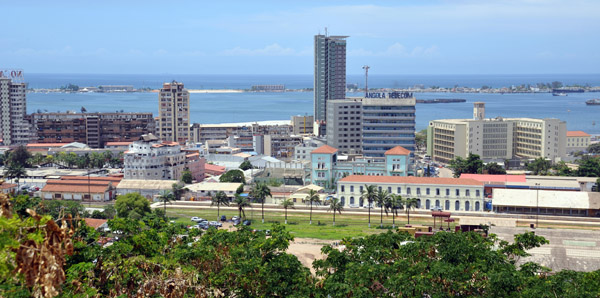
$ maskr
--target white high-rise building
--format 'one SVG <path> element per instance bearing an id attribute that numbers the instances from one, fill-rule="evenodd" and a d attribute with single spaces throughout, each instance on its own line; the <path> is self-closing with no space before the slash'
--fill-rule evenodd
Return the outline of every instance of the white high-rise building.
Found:
<path id="1" fill-rule="evenodd" d="M 129 145 L 128 151 L 124 155 L 124 179 L 151 180 L 180 180 L 186 165 L 186 155 L 178 143 L 172 142 L 160 141 L 155 135 L 149 134 L 141 137 L 139 141 L 136 141 Z"/>
<path id="2" fill-rule="evenodd" d="M 31 138 L 31 124 L 25 119 L 26 113 L 26 83 L 14 81 L 12 77 L 6 76 L 4 72 L 0 72 L 0 120 L 1 126 L 0 133 L 0 137 L 5 145 L 26 144 Z M 19 77 L 22 79 L 22 75 Z"/>
<path id="3" fill-rule="evenodd" d="M 158 137 L 165 141 L 177 142 L 180 144 L 185 144 L 190 139 L 190 134 L 191 130 L 190 126 L 189 97 L 189 93 L 182 83 L 174 81 L 170 83 L 164 83 L 162 88 L 159 93 L 159 106 Z"/>

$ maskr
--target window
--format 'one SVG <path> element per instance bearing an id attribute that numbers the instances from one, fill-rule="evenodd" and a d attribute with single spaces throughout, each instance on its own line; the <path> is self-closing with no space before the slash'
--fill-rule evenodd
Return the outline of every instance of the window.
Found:
<path id="1" fill-rule="evenodd" d="M 465 192 L 465 196 L 469 197 L 470 195 L 470 190 L 467 189 Z"/>
<path id="2" fill-rule="evenodd" d="M 419 199 L 417 199 L 417 209 L 420 209 L 421 207 L 421 200 Z"/>
<path id="3" fill-rule="evenodd" d="M 436 196 L 439 196 L 440 194 L 440 189 L 438 188 L 436 188 Z"/>
<path id="4" fill-rule="evenodd" d="M 480 190 L 476 190 L 476 197 L 480 197 Z"/>
<path id="5" fill-rule="evenodd" d="M 471 202 L 467 201 L 465 203 L 465 211 L 470 211 L 470 203 Z"/>
<path id="6" fill-rule="evenodd" d="M 426 188 L 426 195 L 430 195 L 430 188 Z"/>
<path id="7" fill-rule="evenodd" d="M 408 186 L 406 191 L 408 192 L 406 192 L 408 196 L 409 195 L 411 194 L 411 188 L 409 187 Z"/>
<path id="8" fill-rule="evenodd" d="M 451 201 L 447 200 L 445 202 L 445 210 L 449 210 L 450 208 L 450 202 Z"/>
<path id="9" fill-rule="evenodd" d="M 355 198 L 354 197 L 350 197 L 350 204 L 355 204 Z"/>
<path id="10" fill-rule="evenodd" d="M 354 186 L 350 186 L 350 192 L 354 192 Z"/>
<path id="11" fill-rule="evenodd" d="M 343 195 L 341 198 L 341 204 L 344 205 L 345 205 L 345 198 Z"/>
<path id="12" fill-rule="evenodd" d="M 421 188 L 417 188 L 416 191 L 417 195 L 420 195 L 421 194 L 420 189 Z"/>
<path id="13" fill-rule="evenodd" d="M 456 189 L 455 193 L 458 198 L 460 195 L 460 190 L 458 189 Z"/>
<path id="14" fill-rule="evenodd" d="M 446 189 L 446 196 L 449 196 L 450 194 L 450 190 L 448 189 Z"/>
<path id="15" fill-rule="evenodd" d="M 363 191 L 363 186 L 360 186 L 359 189 L 362 194 Z"/>
<path id="16" fill-rule="evenodd" d="M 378 188 L 379 193 L 380 192 L 382 191 L 382 187 L 380 185 Z"/>
<path id="17" fill-rule="evenodd" d="M 401 187 L 398 187 L 397 189 L 397 193 L 400 194 L 401 194 Z"/>
<path id="18" fill-rule="evenodd" d="M 475 203 L 475 211 L 479 211 L 480 209 L 480 203 L 481 202 L 477 201 Z"/>
<path id="19" fill-rule="evenodd" d="M 455 202 L 455 209 L 453 210 L 458 211 L 460 210 L 460 203 L 457 199 Z"/>
<path id="20" fill-rule="evenodd" d="M 426 209 L 431 209 L 430 202 L 430 201 L 428 198 L 426 201 Z"/>
<path id="21" fill-rule="evenodd" d="M 344 192 L 345 191 L 345 187 L 343 184 L 341 187 L 341 192 Z"/>
<path id="22" fill-rule="evenodd" d="M 391 193 L 392 191 L 392 187 L 388 187 L 388 193 Z"/>

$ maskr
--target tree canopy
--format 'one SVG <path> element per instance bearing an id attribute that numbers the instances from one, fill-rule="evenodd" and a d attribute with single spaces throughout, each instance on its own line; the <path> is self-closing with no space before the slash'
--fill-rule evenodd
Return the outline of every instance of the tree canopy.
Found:
<path id="1" fill-rule="evenodd" d="M 139 219 L 151 212 L 150 205 L 148 200 L 138 193 L 128 193 L 128 194 L 117 196 L 115 207 L 118 216 L 124 218 L 128 218 Z"/>
<path id="2" fill-rule="evenodd" d="M 219 179 L 220 182 L 228 182 L 241 183 L 245 183 L 245 178 L 243 172 L 240 170 L 230 170 L 223 174 Z"/>
<path id="3" fill-rule="evenodd" d="M 466 173 L 475 174 L 482 173 L 483 165 L 483 161 L 481 160 L 479 155 L 470 153 L 469 154 L 466 160 L 460 156 L 455 158 L 450 161 L 448 166 L 453 172 L 455 178 L 459 178 L 462 173 Z"/>
<path id="4" fill-rule="evenodd" d="M 244 171 L 249 170 L 247 169 L 252 169 L 253 167 L 249 160 L 245 160 L 240 164 L 239 168 Z"/>

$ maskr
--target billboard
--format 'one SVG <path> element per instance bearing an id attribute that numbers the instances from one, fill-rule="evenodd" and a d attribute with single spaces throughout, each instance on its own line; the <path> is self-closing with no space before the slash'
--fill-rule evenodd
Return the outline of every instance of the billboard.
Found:
<path id="1" fill-rule="evenodd" d="M 15 82 L 23 82 L 24 80 L 23 70 L 19 69 L 0 69 L 0 78 L 8 78 Z"/>

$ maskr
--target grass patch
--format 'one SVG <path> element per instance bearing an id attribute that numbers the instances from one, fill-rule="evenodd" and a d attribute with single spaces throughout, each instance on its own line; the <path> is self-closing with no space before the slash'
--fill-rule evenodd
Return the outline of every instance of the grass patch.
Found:
<path id="1" fill-rule="evenodd" d="M 344 214 L 336 214 L 336 219 L 335 226 L 333 226 L 333 216 L 329 213 L 313 213 L 312 218 L 312 226 L 309 222 L 309 213 L 288 213 L 288 224 L 284 225 L 284 212 L 272 211 L 265 211 L 265 222 L 263 225 L 260 209 L 255 208 L 246 210 L 246 218 L 252 221 L 251 228 L 263 230 L 271 229 L 273 224 L 277 223 L 285 226 L 290 233 L 296 237 L 301 238 L 311 238 L 329 240 L 338 240 L 349 237 L 363 237 L 372 234 L 384 232 L 391 228 L 392 222 L 392 216 L 387 216 L 383 218 L 384 228 L 380 228 L 380 217 L 371 216 L 371 228 L 368 227 L 368 215 Z M 188 225 L 192 225 L 190 218 L 194 216 L 200 217 L 210 221 L 219 219 L 216 208 L 204 209 L 187 209 L 167 208 L 167 214 L 173 220 Z M 433 221 L 428 218 L 411 218 L 411 225 L 433 225 Z M 224 215 L 229 219 L 233 216 L 238 216 L 237 210 L 221 210 L 219 215 Z M 405 217 L 396 217 L 396 227 L 400 227 L 407 223 Z"/>

